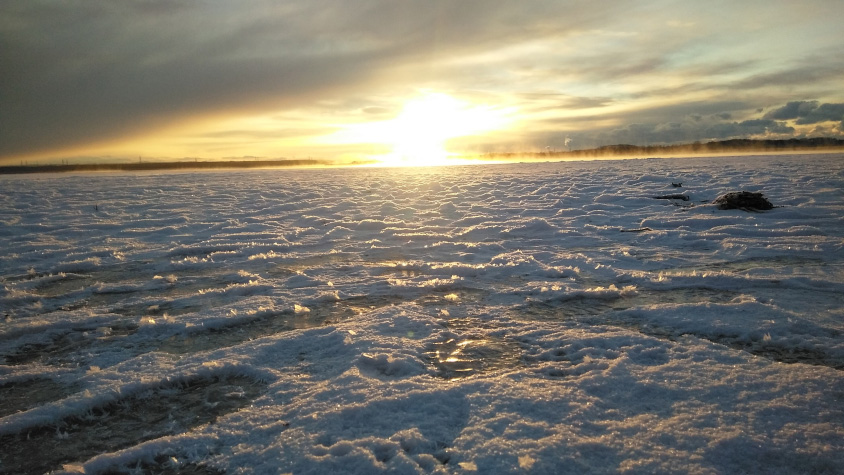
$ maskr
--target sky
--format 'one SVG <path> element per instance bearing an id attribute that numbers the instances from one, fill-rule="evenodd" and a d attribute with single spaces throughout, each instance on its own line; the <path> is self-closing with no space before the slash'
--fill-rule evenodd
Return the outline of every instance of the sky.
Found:
<path id="1" fill-rule="evenodd" d="M 0 164 L 57 160 L 312 158 L 355 161 L 381 157 L 418 162 L 444 155 L 579 149 L 615 144 L 654 145 L 739 138 L 844 137 L 844 10 L 838 0 L 649 1 L 373 0 L 233 1 L 223 0 L 4 0 L 0 5 Z"/>

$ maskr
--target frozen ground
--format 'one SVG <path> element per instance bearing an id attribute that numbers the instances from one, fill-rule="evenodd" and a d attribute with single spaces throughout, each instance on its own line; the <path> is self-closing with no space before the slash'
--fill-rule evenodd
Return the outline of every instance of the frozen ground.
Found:
<path id="1" fill-rule="evenodd" d="M 809 155 L 507 165 L 414 169 L 281 170 L 0 177 L 0 473 L 41 473 L 51 470 L 92 473 L 585 473 L 589 472 L 842 473 L 844 451 L 844 155 Z M 723 211 L 708 203 L 724 192 L 761 191 L 778 207 L 768 212 Z M 678 192 L 689 201 L 652 198 Z"/>

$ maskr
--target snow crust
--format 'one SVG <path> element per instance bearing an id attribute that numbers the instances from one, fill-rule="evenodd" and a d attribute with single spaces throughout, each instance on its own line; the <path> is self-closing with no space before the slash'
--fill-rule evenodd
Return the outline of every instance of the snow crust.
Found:
<path id="1" fill-rule="evenodd" d="M 0 473 L 18 473 L 12 446 L 26 444 L 26 434 L 55 430 L 55 444 L 85 445 L 85 420 L 104 431 L 121 431 L 120 407 L 144 407 L 144 399 L 188 400 L 191 388 L 206 386 L 228 409 L 190 428 L 176 409 L 139 432 L 137 443 L 46 463 L 50 470 L 91 473 L 198 466 L 229 473 L 840 473 L 844 456 L 844 158 L 837 154 L 520 164 L 413 169 L 269 170 L 128 174 L 0 176 L 0 443 Z M 769 211 L 719 210 L 710 202 L 727 191 L 761 191 L 776 207 Z M 206 395 L 203 404 L 177 410 L 200 413 L 219 404 Z M 652 198 L 681 192 L 689 201 Z"/>

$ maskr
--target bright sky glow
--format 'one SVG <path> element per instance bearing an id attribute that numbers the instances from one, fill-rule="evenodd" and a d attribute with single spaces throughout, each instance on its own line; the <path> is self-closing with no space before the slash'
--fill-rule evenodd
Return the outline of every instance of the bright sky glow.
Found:
<path id="1" fill-rule="evenodd" d="M 427 91 L 406 102 L 400 113 L 394 119 L 351 125 L 337 133 L 321 139 L 326 142 L 337 144 L 352 144 L 365 143 L 386 145 L 389 151 L 385 154 L 373 156 L 382 164 L 394 166 L 424 166 L 456 163 L 455 153 L 448 151 L 447 140 L 466 136 L 483 134 L 506 127 L 513 122 L 509 115 L 514 111 L 481 105 L 475 105 L 460 101 L 444 93 Z"/>
<path id="2" fill-rule="evenodd" d="M 374 0 L 363 6 L 337 0 L 244 0 L 240 2 L 164 2 L 9 0 L 0 3 L 0 43 L 5 47 L 0 73 L 0 165 L 29 161 L 154 160 L 312 157 L 343 162 L 377 159 L 396 164 L 433 164 L 462 155 L 475 159 L 479 154 L 590 148 L 614 144 L 654 145 L 743 138 L 844 137 L 844 67 L 842 22 L 829 0 L 806 0 L 801 3 L 715 0 L 706 3 L 648 0 L 637 2 L 482 1 Z"/>

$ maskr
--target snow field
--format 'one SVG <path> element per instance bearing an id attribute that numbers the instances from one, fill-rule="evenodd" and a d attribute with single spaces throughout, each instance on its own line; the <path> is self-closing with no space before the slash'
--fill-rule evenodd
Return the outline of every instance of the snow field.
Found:
<path id="1" fill-rule="evenodd" d="M 413 169 L 280 170 L 0 177 L 0 473 L 182 471 L 198 473 L 585 473 L 590 472 L 837 473 L 844 462 L 844 340 L 844 156 L 808 155 L 529 164 Z M 762 213 L 717 210 L 710 202 L 724 192 L 761 190 L 778 208 Z M 656 200 L 654 196 L 680 192 L 690 200 Z"/>

